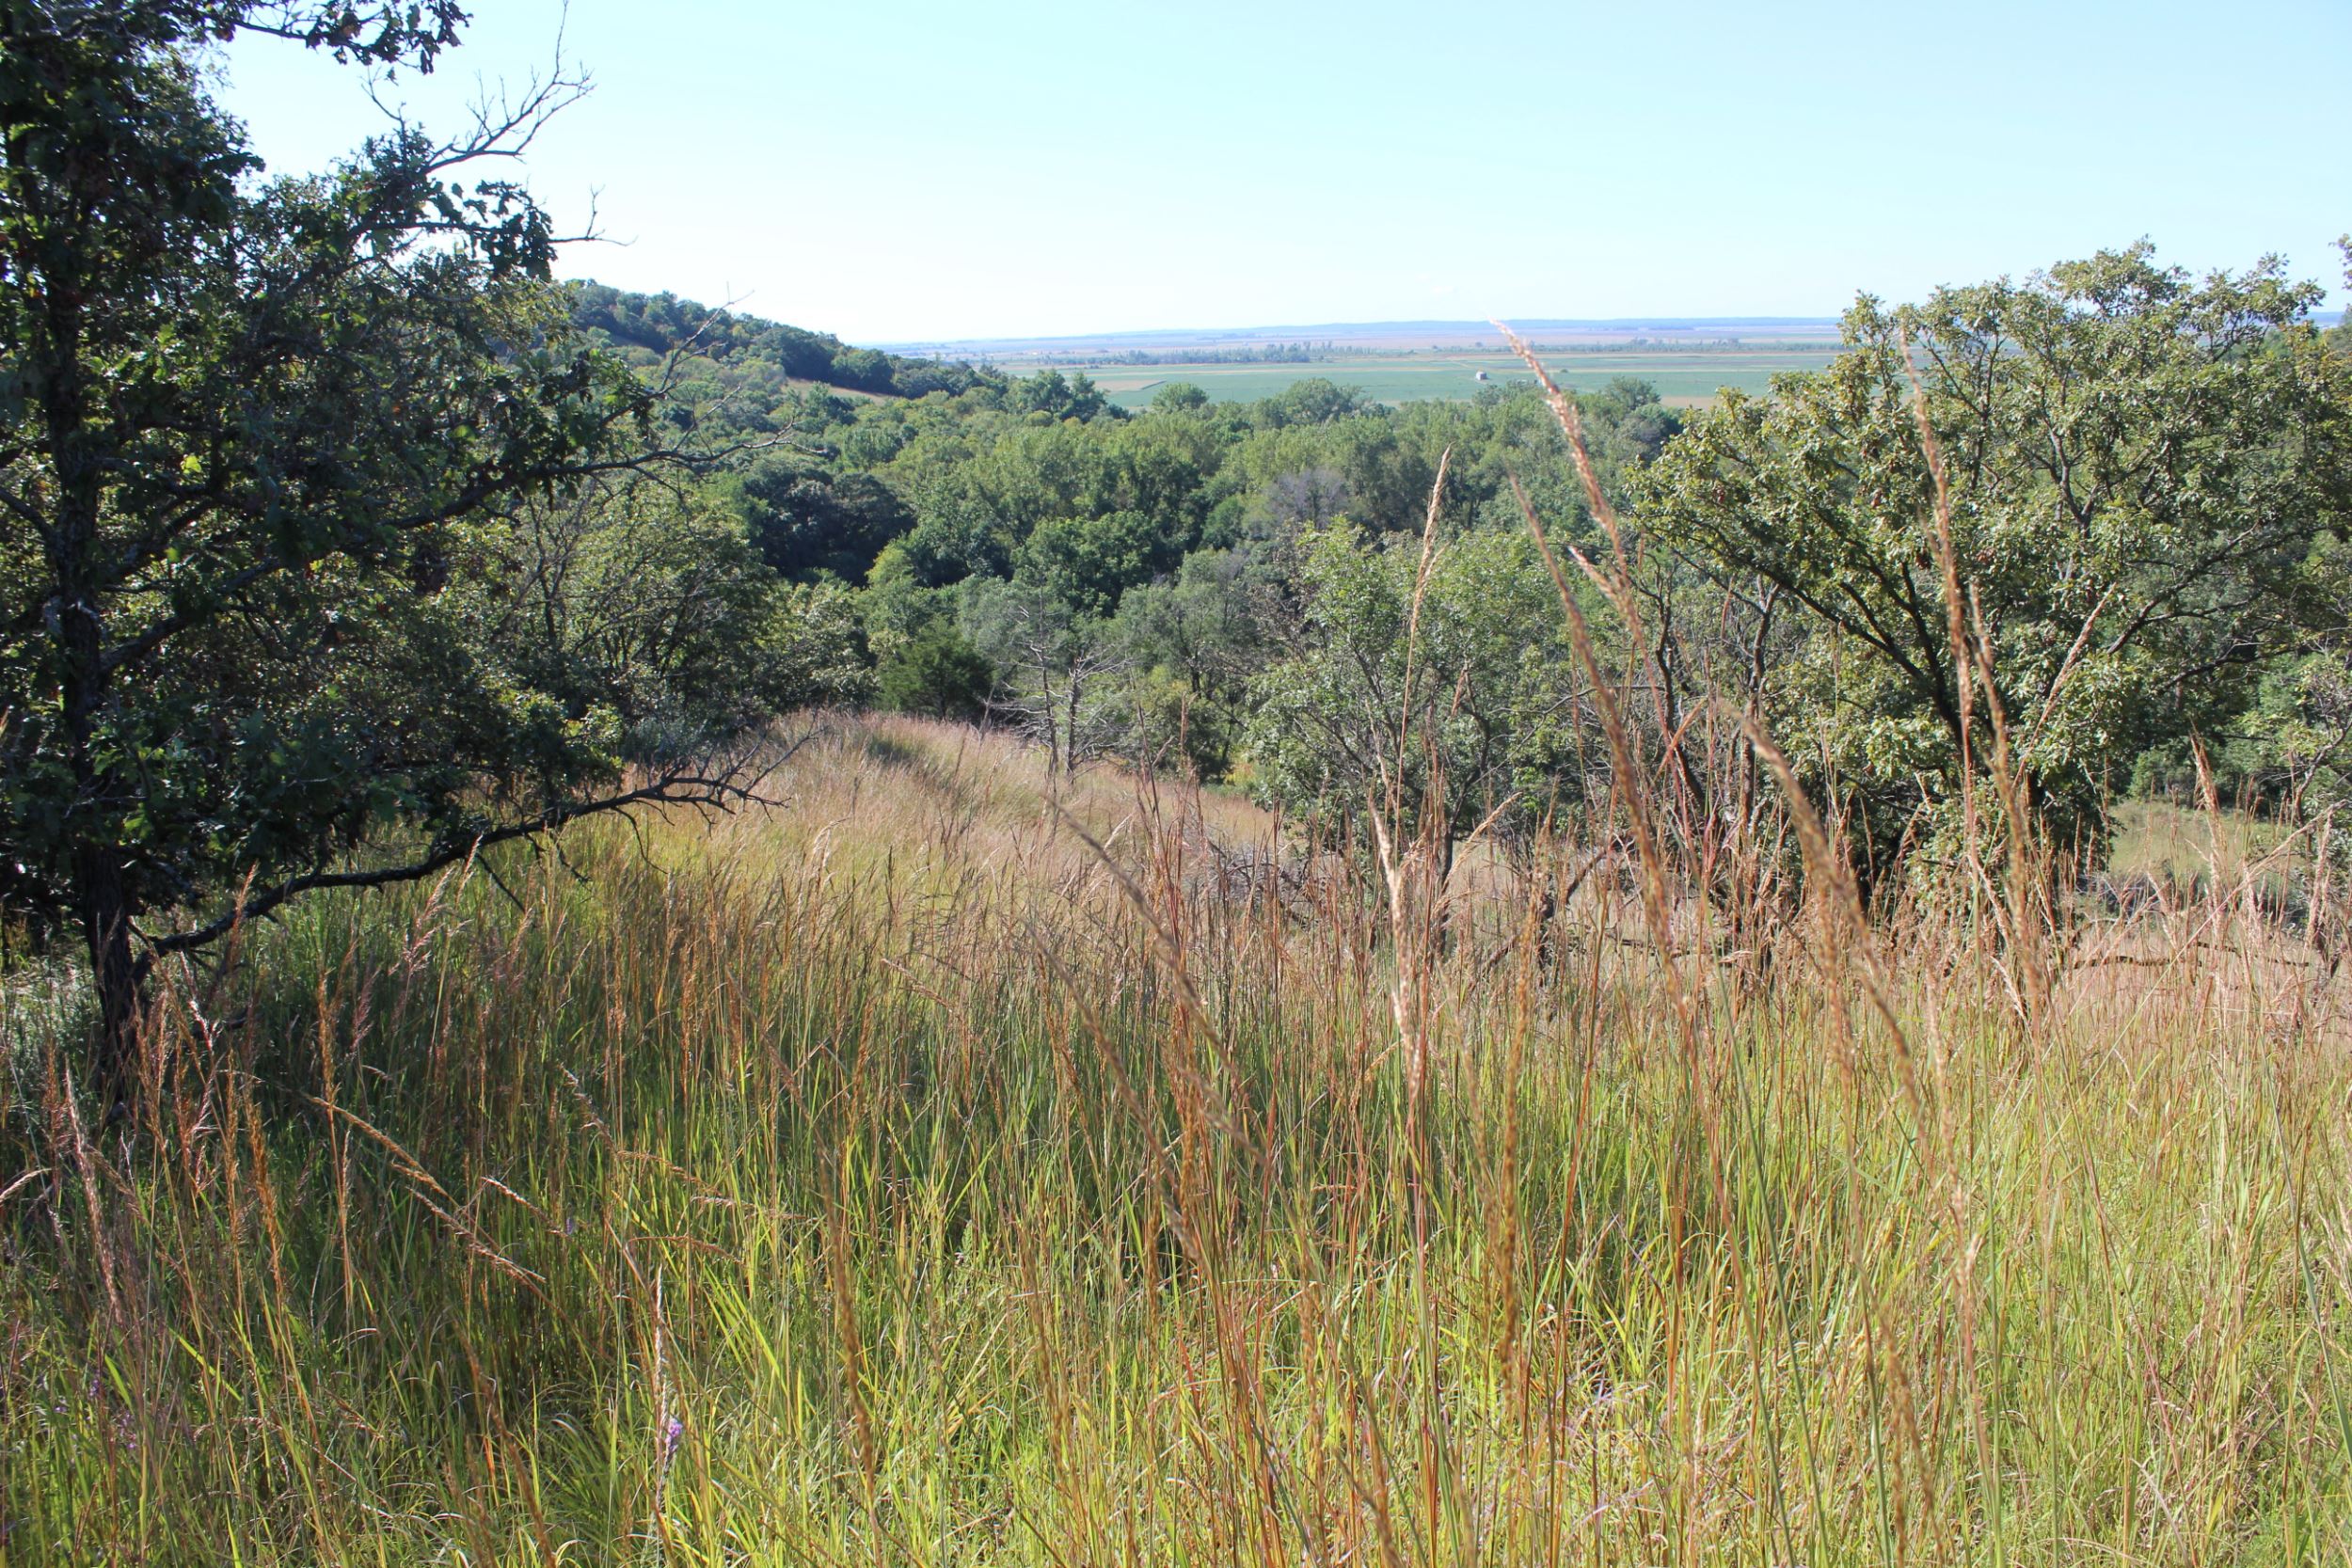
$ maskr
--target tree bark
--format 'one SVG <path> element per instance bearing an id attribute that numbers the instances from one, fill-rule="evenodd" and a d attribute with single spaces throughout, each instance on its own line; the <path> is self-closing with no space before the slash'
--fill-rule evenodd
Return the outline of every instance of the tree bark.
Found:
<path id="1" fill-rule="evenodd" d="M 73 784 L 72 806 L 78 841 L 73 856 L 72 909 L 87 947 L 101 1022 L 91 1055 L 91 1080 L 110 1106 L 119 1103 L 127 1087 L 142 1002 L 143 971 L 133 947 L 133 901 L 108 819 L 119 779 L 99 762 L 99 733 L 111 682 L 101 601 L 100 527 L 105 475 L 90 436 L 87 388 L 80 353 L 83 324 L 78 309 L 53 282 L 41 354 L 42 414 L 57 483 L 56 504 L 45 545 L 56 592 L 45 608 L 49 632 L 57 652 L 61 727 Z"/>
<path id="2" fill-rule="evenodd" d="M 142 1002 L 143 974 L 133 949 L 133 905 L 105 807 L 117 783 L 97 762 L 97 733 L 107 684 L 100 616 L 87 591 L 69 591 L 59 610 L 64 728 L 74 782 L 74 813 L 85 819 L 73 863 L 73 909 L 87 946 L 101 1022 L 91 1059 L 93 1085 L 110 1097 L 118 1096 L 129 1072 Z"/>

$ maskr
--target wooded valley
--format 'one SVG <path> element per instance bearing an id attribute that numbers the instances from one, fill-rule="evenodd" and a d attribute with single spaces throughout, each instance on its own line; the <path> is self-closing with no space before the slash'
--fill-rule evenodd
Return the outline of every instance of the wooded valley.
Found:
<path id="1" fill-rule="evenodd" d="M 1857 298 L 1828 366 L 1681 407 L 1637 375 L 1571 391 L 1527 348 L 1527 382 L 1389 404 L 1316 375 L 1248 403 L 1175 380 L 1127 410 L 1083 374 L 907 358 L 743 313 L 559 277 L 556 225 L 504 168 L 579 86 L 558 74 L 439 141 L 403 122 L 324 172 L 264 172 L 213 89 L 215 49 L 241 35 L 378 68 L 427 69 L 462 40 L 455 4 L 0 1 L 0 1562 L 1256 1563 L 2342 1561 L 2352 1549 L 2352 331 L 2283 261 L 2192 275 L 2143 240 L 1901 303 Z"/>

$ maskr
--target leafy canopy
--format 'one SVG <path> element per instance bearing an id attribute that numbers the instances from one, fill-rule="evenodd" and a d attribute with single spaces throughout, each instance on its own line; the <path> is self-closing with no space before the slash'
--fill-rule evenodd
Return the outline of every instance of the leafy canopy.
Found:
<path id="1" fill-rule="evenodd" d="M 110 1040 L 126 1025 L 145 955 L 199 944 L 310 886 L 414 876 L 495 838 L 527 833 L 625 799 L 707 790 L 690 755 L 741 715 L 709 698 L 668 638 L 680 617 L 737 626 L 758 615 L 755 561 L 701 524 L 659 540 L 619 537 L 607 481 L 657 460 L 656 389 L 617 360 L 577 344 L 548 277 L 558 237 L 524 191 L 472 166 L 520 147 L 580 86 L 542 82 L 444 143 L 397 122 L 326 173 L 270 180 L 204 87 L 206 50 L 244 31 L 279 36 L 378 66 L 429 69 L 458 35 L 456 7 L 0 0 L 0 906 L 14 920 L 78 927 L 91 948 Z M 639 603 L 590 636 L 549 641 L 553 619 L 595 620 L 588 589 L 627 559 L 635 589 L 676 588 L 660 608 Z M 562 547 L 606 563 L 570 580 L 516 566 Z"/>
<path id="2" fill-rule="evenodd" d="M 1949 478 L 1952 536 L 1964 623 L 1988 644 L 1990 672 L 1976 672 L 1974 768 L 1987 766 L 1993 699 L 2013 731 L 2021 771 L 2059 821 L 2090 822 L 2134 756 L 2161 737 L 2224 723 L 2250 699 L 2261 661 L 2293 643 L 2309 598 L 2299 584 L 2313 544 L 2341 523 L 2347 494 L 2346 375 L 2304 320 L 2318 291 L 2286 281 L 2277 261 L 2200 281 L 2156 263 L 2145 244 L 2015 281 L 1942 290 L 1918 309 L 1890 311 L 1866 297 L 1845 320 L 1846 353 L 1824 372 L 1783 378 L 1768 400 L 1728 394 L 1635 480 L 1638 519 L 1646 537 L 1728 592 L 1776 594 L 1791 641 L 1772 680 L 1772 721 L 1796 750 L 1858 788 L 1882 839 L 1901 832 L 1913 812 L 1948 808 L 1962 770 L 1963 700 L 1933 518 L 1933 481 L 1915 414 L 1903 344 L 1909 341 Z"/>

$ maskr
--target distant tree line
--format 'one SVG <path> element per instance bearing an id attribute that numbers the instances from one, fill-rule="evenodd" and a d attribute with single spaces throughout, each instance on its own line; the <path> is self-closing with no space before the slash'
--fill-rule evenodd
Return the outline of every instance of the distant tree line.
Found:
<path id="1" fill-rule="evenodd" d="M 1341 348 L 1327 341 L 1317 343 L 1298 342 L 1205 348 L 1152 350 L 1138 348 L 1113 355 L 1095 356 L 1070 362 L 1104 365 L 1307 363 L 1366 351 L 1355 347 Z"/>

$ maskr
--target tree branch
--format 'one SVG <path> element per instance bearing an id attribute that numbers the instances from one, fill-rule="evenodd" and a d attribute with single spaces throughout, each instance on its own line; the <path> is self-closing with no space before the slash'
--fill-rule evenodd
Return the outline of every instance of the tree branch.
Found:
<path id="1" fill-rule="evenodd" d="M 249 894 L 207 924 L 164 936 L 142 936 L 152 955 L 189 951 L 215 942 L 249 920 L 263 917 L 303 893 L 330 888 L 375 888 L 417 881 L 498 845 L 555 831 L 582 818 L 651 803 L 723 807 L 732 802 L 768 803 L 741 780 L 739 768 L 715 776 L 693 774 L 668 775 L 645 785 L 613 795 L 552 806 L 530 817 L 442 841 L 423 857 L 403 864 L 362 870 L 311 873 L 289 879 L 257 894 Z"/>

